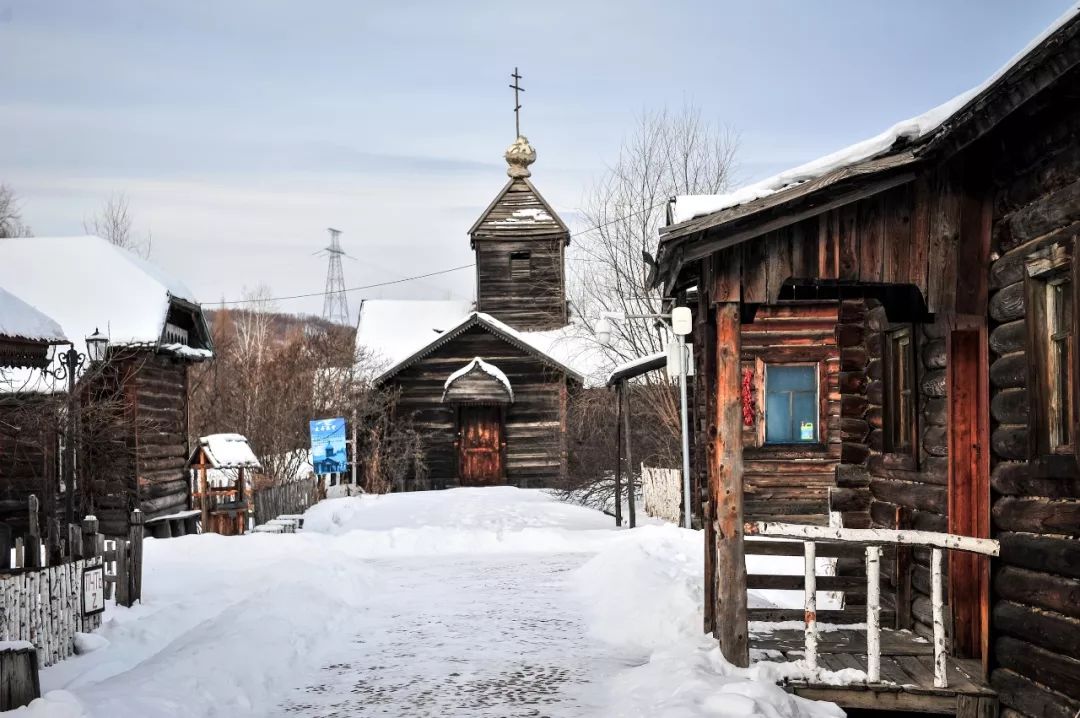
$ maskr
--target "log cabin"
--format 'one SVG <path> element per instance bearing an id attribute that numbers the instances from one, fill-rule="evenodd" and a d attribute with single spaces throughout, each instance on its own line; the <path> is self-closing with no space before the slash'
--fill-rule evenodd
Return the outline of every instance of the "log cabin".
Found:
<path id="1" fill-rule="evenodd" d="M 511 485 L 527 489 L 558 485 L 567 473 L 566 418 L 570 392 L 584 384 L 593 355 L 590 344 L 581 339 L 581 326 L 570 319 L 565 286 L 565 250 L 571 239 L 567 227 L 529 179 L 536 153 L 525 137 L 518 137 L 505 154 L 509 180 L 468 232 L 476 260 L 476 301 L 368 300 L 361 305 L 356 339 L 359 350 L 384 361 L 375 383 L 399 393 L 394 416 L 409 421 L 423 433 L 426 476 L 406 479 L 396 490 L 438 489 L 459 486 Z"/>
<path id="2" fill-rule="evenodd" d="M 746 587 L 803 589 L 803 577 L 746 576 L 745 553 L 804 554 L 776 541 L 745 541 L 744 531 L 781 536 L 891 536 L 881 563 L 880 595 L 861 577 L 880 566 L 839 544 L 821 544 L 837 562 L 837 575 L 815 579 L 849 591 L 845 609 L 814 614 L 808 587 L 806 652 L 815 621 L 876 620 L 891 630 L 882 641 L 878 681 L 828 688 L 812 677 L 791 683 L 794 691 L 849 707 L 991 715 L 1072 718 L 1080 712 L 1080 401 L 1077 303 L 1080 281 L 1080 20 L 1074 8 L 980 87 L 881 135 L 729 195 L 675 198 L 654 267 L 656 286 L 696 311 L 699 444 L 705 447 L 706 621 L 728 659 L 744 665 L 751 647 L 788 652 L 781 638 L 751 634 L 746 619 L 804 618 L 803 613 L 746 609 Z M 815 650 L 825 668 L 860 667 L 872 674 L 870 630 L 861 649 L 835 650 L 842 632 L 822 634 Z M 988 555 L 904 545 L 912 536 L 977 538 Z M 937 682 L 938 634 L 949 657 L 940 666 L 947 688 Z M 936 639 L 929 660 L 917 636 Z M 935 590 L 938 562 L 944 563 L 941 591 Z M 866 610 L 871 593 L 881 613 Z"/>
<path id="3" fill-rule="evenodd" d="M 39 522 L 55 508 L 55 492 L 49 490 L 55 485 L 45 480 L 46 476 L 55 476 L 57 437 L 56 426 L 48 422 L 27 422 L 27 407 L 20 399 L 5 392 L 0 394 L 0 533 L 0 543 L 5 551 L 10 544 L 4 540 L 23 535 L 29 523 L 28 500 L 30 495 L 38 495 L 41 514 Z M 51 347 L 68 342 L 58 322 L 9 292 L 0 287 L 0 382 L 8 386 L 26 372 L 48 367 Z"/>
<path id="4" fill-rule="evenodd" d="M 187 466 L 187 377 L 189 364 L 212 357 L 210 337 L 203 315 L 190 290 L 146 261 L 96 236 L 14 238 L 0 242 L 0 283 L 59 321 L 69 336 L 81 338 L 99 331 L 110 339 L 105 360 L 85 365 L 76 387 L 80 409 L 79 442 L 75 477 L 78 513 L 92 512 L 99 518 L 102 534 L 127 535 L 130 511 L 141 508 L 147 521 L 191 508 Z M 68 382 L 37 367 L 24 370 L 5 384 L 6 401 L 49 403 L 66 394 Z M 48 446 L 35 462 L 45 462 L 56 446 Z M 51 355 L 49 370 L 56 372 L 59 354 Z M 76 349 L 85 350 L 78 338 Z"/>

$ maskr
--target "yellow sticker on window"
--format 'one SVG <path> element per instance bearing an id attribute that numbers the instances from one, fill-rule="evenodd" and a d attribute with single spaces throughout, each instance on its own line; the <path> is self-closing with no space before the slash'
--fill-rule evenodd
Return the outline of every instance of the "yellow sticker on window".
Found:
<path id="1" fill-rule="evenodd" d="M 801 422 L 800 438 L 804 441 L 809 441 L 814 439 L 814 422 Z"/>

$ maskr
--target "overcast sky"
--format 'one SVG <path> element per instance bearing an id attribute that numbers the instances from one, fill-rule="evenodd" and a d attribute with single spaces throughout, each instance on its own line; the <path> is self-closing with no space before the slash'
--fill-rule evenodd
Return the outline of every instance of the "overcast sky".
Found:
<path id="1" fill-rule="evenodd" d="M 739 183 L 755 180 L 877 133 L 899 120 L 922 112 L 983 81 L 1069 7 L 1065 0 L 877 2 L 652 1 L 416 2 L 229 0 L 0 0 L 0 181 L 14 187 L 36 235 L 82 234 L 82 221 L 116 192 L 128 195 L 139 233 L 153 232 L 152 260 L 184 279 L 204 303 L 241 297 L 245 288 L 267 285 L 276 296 L 322 290 L 326 260 L 312 254 L 325 244 L 328 225 L 343 230 L 346 284 L 359 286 L 471 262 L 466 230 L 506 180 L 501 154 L 514 136 L 508 75 L 516 64 L 524 76 L 522 129 L 539 152 L 532 179 L 570 221 L 588 186 L 617 156 L 619 144 L 642 110 L 693 103 L 740 133 Z M 472 298 L 473 274 L 463 271 L 419 282 L 349 295 L 353 315 L 362 297 Z M 321 311 L 321 298 L 278 303 L 284 311 Z"/>

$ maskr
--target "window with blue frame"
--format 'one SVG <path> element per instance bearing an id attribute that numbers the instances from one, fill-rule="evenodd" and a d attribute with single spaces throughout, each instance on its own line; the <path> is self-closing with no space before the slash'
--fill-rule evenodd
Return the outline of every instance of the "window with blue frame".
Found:
<path id="1" fill-rule="evenodd" d="M 818 379 L 816 365 L 766 365 L 765 390 L 766 397 L 765 426 L 765 442 L 775 444 L 814 443 L 819 440 Z"/>

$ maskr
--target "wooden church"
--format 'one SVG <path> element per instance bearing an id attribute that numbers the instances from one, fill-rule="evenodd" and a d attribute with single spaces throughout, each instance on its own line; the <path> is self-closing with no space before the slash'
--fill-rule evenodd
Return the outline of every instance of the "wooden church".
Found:
<path id="1" fill-rule="evenodd" d="M 387 367 L 376 379 L 378 384 L 398 389 L 397 416 L 410 419 L 424 435 L 427 477 L 407 480 L 395 490 L 416 490 L 468 486 L 511 485 L 527 489 L 555 486 L 566 475 L 567 455 L 565 428 L 569 393 L 586 381 L 579 367 L 584 353 L 576 325 L 571 323 L 566 296 L 565 252 L 571 238 L 568 228 L 528 178 L 537 153 L 522 135 L 505 151 L 509 180 L 468 231 L 476 259 L 476 301 L 368 300 L 361 306 L 356 338 L 360 348 L 384 359 Z"/>

